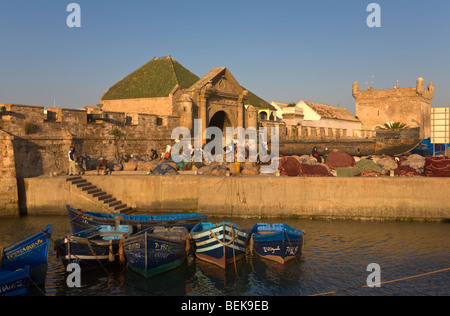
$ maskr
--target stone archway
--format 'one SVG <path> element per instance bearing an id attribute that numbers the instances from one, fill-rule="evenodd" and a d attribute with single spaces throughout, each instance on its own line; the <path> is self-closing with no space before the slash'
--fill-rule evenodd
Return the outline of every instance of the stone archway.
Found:
<path id="1" fill-rule="evenodd" d="M 233 124 L 229 114 L 222 110 L 220 110 L 213 114 L 210 120 L 209 119 L 208 127 L 216 127 L 222 130 L 222 145 L 223 147 L 227 145 L 226 142 L 226 128 L 229 127 L 233 127 Z M 212 137 L 214 138 L 207 140 L 207 144 L 208 143 L 214 140 L 216 138 Z M 213 150 L 212 154 L 215 154 L 215 151 Z"/>
<path id="2" fill-rule="evenodd" d="M 211 118 L 209 121 L 208 127 L 213 126 L 220 128 L 225 134 L 225 132 L 227 127 L 233 127 L 233 125 L 231 119 L 228 114 L 224 111 L 217 111 Z"/>

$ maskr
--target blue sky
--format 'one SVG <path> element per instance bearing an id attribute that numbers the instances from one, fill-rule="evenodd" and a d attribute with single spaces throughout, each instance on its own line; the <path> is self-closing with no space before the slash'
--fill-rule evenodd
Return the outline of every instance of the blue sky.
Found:
<path id="1" fill-rule="evenodd" d="M 294 1 L 240 0 L 215 1 L 89 0 L 68 1 L 58 0 L 0 0 L 0 103 L 16 103 L 52 107 L 55 99 L 58 107 L 75 108 L 96 104 L 103 93 L 111 86 L 153 58 L 170 55 L 191 71 L 201 77 L 214 67 L 227 66 L 241 84 L 267 101 L 294 102 L 302 100 L 346 107 L 354 114 L 354 100 L 351 94 L 352 83 L 357 80 L 363 90 L 373 76 L 374 89 L 392 88 L 398 79 L 401 87 L 414 86 L 418 76 L 423 76 L 426 86 L 431 80 L 435 85 L 435 97 L 432 106 L 450 106 L 450 0 L 417 1 L 413 0 L 366 1 L 362 0 L 298 0 Z M 66 26 L 67 4 L 77 2 L 81 8 L 81 28 L 70 28 Z M 366 8 L 373 1 L 381 6 L 381 28 L 369 28 L 366 23 L 367 15 Z"/>

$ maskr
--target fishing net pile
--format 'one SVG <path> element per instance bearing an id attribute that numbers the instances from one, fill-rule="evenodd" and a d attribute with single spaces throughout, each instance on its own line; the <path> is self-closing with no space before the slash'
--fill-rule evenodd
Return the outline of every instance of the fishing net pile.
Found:
<path id="1" fill-rule="evenodd" d="M 381 173 L 385 174 L 389 172 L 398 168 L 398 164 L 397 163 L 393 158 L 389 157 L 383 157 L 375 160 L 374 160 L 377 165 L 382 169 L 382 172 Z"/>
<path id="2" fill-rule="evenodd" d="M 394 170 L 395 176 L 423 176 L 423 175 L 425 160 L 422 156 L 414 154 L 415 155 L 411 155 L 408 157 L 400 157 L 398 162 L 397 163 L 398 167 Z"/>
<path id="3" fill-rule="evenodd" d="M 225 176 L 229 170 L 226 165 L 220 164 L 216 165 L 214 165 L 211 169 L 209 173 L 209 175 L 218 176 Z"/>
<path id="4" fill-rule="evenodd" d="M 292 157 L 284 157 L 280 160 L 278 169 L 279 169 L 281 177 L 282 176 L 288 176 L 292 177 L 299 176 L 301 172 L 301 165 L 299 161 L 296 158 Z"/>
<path id="5" fill-rule="evenodd" d="M 336 169 L 338 177 L 342 177 L 363 176 L 361 177 L 368 176 L 379 176 L 383 174 L 383 168 L 381 167 L 371 159 L 361 159 L 353 167 L 339 168 Z"/>
<path id="6" fill-rule="evenodd" d="M 425 158 L 417 154 L 413 154 L 405 158 L 400 158 L 402 162 L 398 164 L 400 165 L 409 167 L 414 170 L 418 173 L 423 173 L 424 171 L 424 167 L 426 160 Z"/>
<path id="7" fill-rule="evenodd" d="M 332 176 L 326 166 L 319 164 L 306 164 L 300 163 L 298 159 L 294 157 L 284 157 L 280 160 L 279 167 L 280 175 L 294 177 L 298 176 L 309 177 L 325 177 Z"/>
<path id="8" fill-rule="evenodd" d="M 424 170 L 425 176 L 430 177 L 450 177 L 450 158 L 446 157 L 427 157 L 424 166 Z"/>
<path id="9" fill-rule="evenodd" d="M 355 159 L 350 155 L 346 153 L 340 152 L 331 152 L 328 156 L 326 162 L 326 163 L 329 167 L 333 169 L 340 168 L 349 167 L 353 167 L 356 163 Z"/>

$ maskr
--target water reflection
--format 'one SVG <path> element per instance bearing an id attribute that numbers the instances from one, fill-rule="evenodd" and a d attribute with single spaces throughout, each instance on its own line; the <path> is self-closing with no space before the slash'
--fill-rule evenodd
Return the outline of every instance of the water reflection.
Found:
<path id="1" fill-rule="evenodd" d="M 46 289 L 46 295 L 89 296 L 99 295 L 106 296 L 134 295 L 143 296 L 160 296 L 164 295 L 177 296 L 247 296 L 296 296 L 351 289 L 333 295 L 450 295 L 450 272 L 444 272 L 439 274 L 387 284 L 375 289 L 362 288 L 366 283 L 368 273 L 365 268 L 371 263 L 378 263 L 382 270 L 382 281 L 394 280 L 450 267 L 450 225 L 443 223 L 330 221 L 322 220 L 282 220 L 289 225 L 307 232 L 302 256 L 289 262 L 284 266 L 252 254 L 223 270 L 213 265 L 191 257 L 179 268 L 146 280 L 129 269 L 119 266 L 104 270 L 82 272 L 82 288 L 68 288 L 66 284 L 67 275 L 53 248 L 50 249 Z M 30 217 L 0 220 L 0 246 L 4 247 L 14 243 L 42 229 L 48 224 L 53 224 L 53 240 L 70 234 L 70 226 L 66 216 L 50 216 L 48 217 Z M 249 229 L 257 220 L 248 219 L 212 218 L 213 222 L 232 221 L 242 227 Z M 32 295 L 41 295 L 41 291 L 33 291 Z M 281 221 L 273 219 L 266 222 L 273 223 Z"/>

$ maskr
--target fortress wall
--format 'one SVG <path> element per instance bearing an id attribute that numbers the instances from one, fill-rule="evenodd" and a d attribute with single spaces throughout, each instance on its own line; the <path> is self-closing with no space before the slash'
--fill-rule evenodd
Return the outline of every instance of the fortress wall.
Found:
<path id="1" fill-rule="evenodd" d="M 48 108 L 45 115 L 43 107 L 9 104 L 0 104 L 6 107 L 7 111 L 0 114 L 0 128 L 12 137 L 11 140 L 13 147 L 16 170 L 16 177 L 21 178 L 34 177 L 51 173 L 60 173 L 69 169 L 68 151 L 71 144 L 75 145 L 77 153 L 87 152 L 93 158 L 103 157 L 111 161 L 115 159 L 116 154 L 127 153 L 142 156 L 149 155 L 151 149 L 157 149 L 160 153 L 166 145 L 173 142 L 170 137 L 173 129 L 179 125 L 178 117 L 143 114 L 135 114 L 130 116 L 122 112 L 108 112 L 108 119 L 104 120 L 88 121 L 87 110 L 79 110 L 55 108 Z M 120 137 L 114 136 L 113 131 L 120 132 Z"/>
<path id="2" fill-rule="evenodd" d="M 13 137 L 2 131 L 0 131 L 0 217 L 9 217 L 18 216 L 19 214 L 18 194 L 14 160 L 14 152 L 12 142 Z"/>

